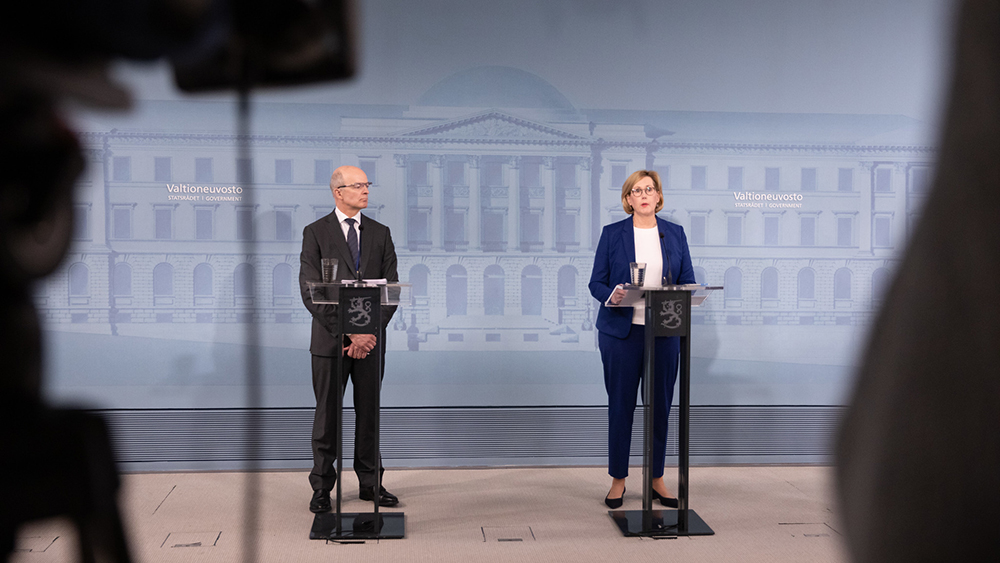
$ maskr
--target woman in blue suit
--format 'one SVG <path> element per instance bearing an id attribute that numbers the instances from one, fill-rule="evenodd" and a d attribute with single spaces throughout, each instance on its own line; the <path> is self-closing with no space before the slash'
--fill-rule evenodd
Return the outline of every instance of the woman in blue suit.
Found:
<path id="1" fill-rule="evenodd" d="M 626 292 L 619 286 L 630 282 L 630 262 L 646 262 L 644 286 L 696 283 L 683 228 L 655 216 L 664 207 L 660 178 L 655 171 L 640 170 L 631 174 L 622 187 L 621 197 L 623 208 L 631 217 L 604 227 L 597 249 L 589 288 L 594 298 L 601 302 L 596 324 L 609 402 L 609 474 L 614 479 L 604 502 L 613 509 L 622 505 L 628 468 L 633 416 L 642 372 L 644 345 L 644 307 L 607 307 L 620 303 Z M 677 499 L 671 496 L 663 481 L 668 414 L 678 369 L 679 353 L 679 337 L 661 337 L 655 339 L 653 462 L 652 460 L 653 496 L 666 506 L 677 507 Z"/>

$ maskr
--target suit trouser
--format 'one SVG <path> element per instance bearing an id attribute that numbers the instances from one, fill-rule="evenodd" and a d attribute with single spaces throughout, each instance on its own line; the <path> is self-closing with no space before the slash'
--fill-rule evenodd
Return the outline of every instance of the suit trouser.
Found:
<path id="1" fill-rule="evenodd" d="M 376 454 L 375 447 L 379 424 L 378 399 L 382 376 L 378 372 L 378 358 L 376 354 L 381 352 L 384 366 L 384 347 L 380 344 L 364 359 L 353 359 L 345 355 L 343 361 L 343 387 L 340 392 L 345 393 L 348 378 L 353 384 L 353 396 L 355 413 L 354 468 L 361 489 L 373 488 L 376 482 L 375 465 Z M 314 465 L 308 479 L 313 490 L 331 490 L 335 485 L 337 477 L 335 466 L 336 460 L 335 443 L 337 432 L 336 397 L 333 393 L 336 376 L 335 368 L 336 358 L 312 355 L 313 388 L 316 399 L 316 407 L 312 433 L 312 448 Z M 378 461 L 380 476 L 384 471 L 379 454 Z"/>
<path id="2" fill-rule="evenodd" d="M 643 325 L 632 325 L 629 334 L 623 340 L 599 331 L 598 337 L 604 371 L 605 384 L 609 399 L 608 415 L 609 419 L 609 474 L 614 478 L 626 478 L 628 471 L 634 412 L 643 371 L 644 329 Z M 667 420 L 678 371 L 679 355 L 679 337 L 661 337 L 655 339 L 655 345 L 652 474 L 654 478 L 662 477 L 664 471 L 667 430 Z"/>

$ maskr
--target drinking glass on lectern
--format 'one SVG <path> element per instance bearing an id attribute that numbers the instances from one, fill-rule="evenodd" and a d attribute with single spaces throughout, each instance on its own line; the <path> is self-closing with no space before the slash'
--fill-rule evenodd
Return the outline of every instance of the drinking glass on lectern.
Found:
<path id="1" fill-rule="evenodd" d="M 630 272 L 631 284 L 635 286 L 643 286 L 646 267 L 646 263 L 630 262 Z"/>
<path id="2" fill-rule="evenodd" d="M 339 263 L 337 258 L 321 258 L 322 276 L 322 283 L 330 283 L 335 282 Z"/>

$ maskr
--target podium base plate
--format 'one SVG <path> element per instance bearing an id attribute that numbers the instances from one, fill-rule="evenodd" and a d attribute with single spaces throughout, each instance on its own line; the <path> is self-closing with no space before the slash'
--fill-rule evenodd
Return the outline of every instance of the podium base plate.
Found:
<path id="1" fill-rule="evenodd" d="M 682 531 L 678 525 L 678 516 L 679 510 L 651 510 L 647 512 L 642 510 L 615 510 L 609 511 L 609 515 L 615 522 L 626 537 L 666 537 L 708 535 L 714 535 L 714 532 L 694 510 L 687 509 L 687 525 Z"/>
<path id="2" fill-rule="evenodd" d="M 375 526 L 375 514 L 370 512 L 364 513 L 341 513 L 341 528 L 339 534 L 336 528 L 336 513 L 326 513 L 316 514 L 309 535 L 310 539 L 335 541 L 340 540 L 393 539 L 402 539 L 405 535 L 404 512 L 380 512 L 378 516 L 381 524 L 377 530 Z"/>

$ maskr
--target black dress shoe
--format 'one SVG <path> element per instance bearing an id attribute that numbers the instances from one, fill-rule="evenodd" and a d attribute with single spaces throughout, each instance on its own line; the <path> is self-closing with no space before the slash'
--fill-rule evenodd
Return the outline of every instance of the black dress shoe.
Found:
<path id="1" fill-rule="evenodd" d="M 622 507 L 625 490 L 623 487 L 622 496 L 614 499 L 607 497 L 604 500 L 605 504 L 610 508 L 615 509 Z"/>
<path id="2" fill-rule="evenodd" d="M 398 497 L 387 491 L 384 487 L 380 487 L 379 505 L 385 507 L 392 507 L 398 505 L 399 501 Z M 364 501 L 373 501 L 374 496 L 372 488 L 368 488 L 364 489 L 361 489 L 359 493 L 359 498 Z"/>
<path id="3" fill-rule="evenodd" d="M 653 500 L 658 499 L 662 505 L 671 508 L 678 508 L 679 506 L 678 499 L 673 497 L 667 497 L 660 494 L 654 489 L 652 491 Z"/>
<path id="4" fill-rule="evenodd" d="M 323 513 L 331 511 L 332 507 L 331 505 L 330 490 L 321 489 L 315 491 L 309 505 L 310 511 L 314 513 Z"/>

